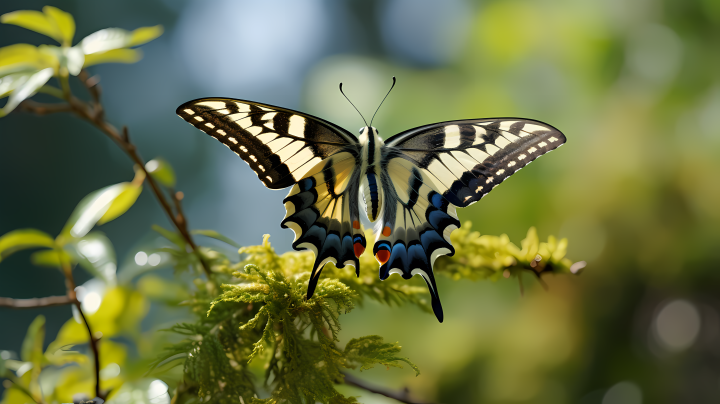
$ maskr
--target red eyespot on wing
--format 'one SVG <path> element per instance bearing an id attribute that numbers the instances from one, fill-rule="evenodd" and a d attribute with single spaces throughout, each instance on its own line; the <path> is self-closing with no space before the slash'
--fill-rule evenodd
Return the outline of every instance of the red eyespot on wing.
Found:
<path id="1" fill-rule="evenodd" d="M 360 229 L 360 225 L 359 221 L 355 220 L 356 221 L 353 221 L 352 225 L 354 229 Z"/>
<path id="2" fill-rule="evenodd" d="M 353 244 L 355 256 L 359 258 L 364 252 L 365 250 L 365 248 L 361 243 L 357 242 Z"/>
<path id="3" fill-rule="evenodd" d="M 389 250 L 381 249 L 375 255 L 376 259 L 380 262 L 381 265 L 383 265 L 389 260 L 390 256 L 390 252 Z"/>
<path id="4" fill-rule="evenodd" d="M 391 233 L 391 228 L 387 226 L 385 226 L 382 232 L 382 235 L 386 237 L 389 237 Z"/>

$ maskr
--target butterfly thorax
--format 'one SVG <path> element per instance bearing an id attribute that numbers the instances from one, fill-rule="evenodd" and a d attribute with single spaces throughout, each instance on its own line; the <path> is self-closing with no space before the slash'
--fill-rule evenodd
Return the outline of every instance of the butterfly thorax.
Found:
<path id="1" fill-rule="evenodd" d="M 380 183 L 380 170 L 381 150 L 384 146 L 384 141 L 379 137 L 378 132 L 374 127 L 363 127 L 361 131 L 359 142 L 361 147 L 361 182 L 360 186 L 361 194 L 361 199 L 364 203 L 367 216 L 371 222 L 375 222 L 381 213 L 383 198 L 382 187 Z"/>

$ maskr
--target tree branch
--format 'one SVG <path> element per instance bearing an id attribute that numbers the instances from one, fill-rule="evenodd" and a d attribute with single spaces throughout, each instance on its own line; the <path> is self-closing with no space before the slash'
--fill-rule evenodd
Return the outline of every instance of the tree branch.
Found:
<path id="1" fill-rule="evenodd" d="M 73 304 L 73 299 L 66 295 L 64 296 L 54 296 L 39 298 L 21 299 L 17 299 L 2 297 L 0 297 L 0 307 L 8 307 L 16 309 L 25 309 L 45 307 L 50 307 L 64 305 Z"/>
<path id="2" fill-rule="evenodd" d="M 82 71 L 79 77 L 93 98 L 93 103 L 87 103 L 72 95 L 65 79 L 60 81 L 63 89 L 64 97 L 67 103 L 53 104 L 38 103 L 31 100 L 25 100 L 20 105 L 20 109 L 26 111 L 40 115 L 62 112 L 71 112 L 92 124 L 117 144 L 144 173 L 148 184 L 166 214 L 198 259 L 202 268 L 210 283 L 214 284 L 211 272 L 193 239 L 187 227 L 187 220 L 181 209 L 175 213 L 160 187 L 145 167 L 145 163 L 138 153 L 137 148 L 130 140 L 126 126 L 121 132 L 111 124 L 104 120 L 104 109 L 100 101 L 101 89 L 96 76 L 90 78 L 86 71 Z"/>
<path id="3" fill-rule="evenodd" d="M 101 391 L 99 371 L 100 373 L 100 368 L 98 340 L 92 331 L 91 327 L 84 314 L 81 303 L 77 300 L 75 291 L 76 286 L 72 272 L 72 268 L 67 260 L 60 258 L 62 269 L 66 279 L 66 285 L 68 297 L 70 298 L 77 309 L 82 319 L 89 334 L 90 345 L 93 352 L 94 360 L 95 392 L 95 396 L 104 399 L 105 397 Z M 63 256 L 58 253 L 59 258 Z"/>
<path id="4" fill-rule="evenodd" d="M 402 403 L 411 404 L 421 404 L 421 402 L 410 399 L 408 388 L 405 388 L 401 391 L 393 391 L 370 385 L 366 382 L 346 372 L 341 372 L 344 376 L 344 383 L 367 391 L 376 394 L 382 395 Z M 431 403 L 423 403 L 426 404 L 433 404 Z"/>

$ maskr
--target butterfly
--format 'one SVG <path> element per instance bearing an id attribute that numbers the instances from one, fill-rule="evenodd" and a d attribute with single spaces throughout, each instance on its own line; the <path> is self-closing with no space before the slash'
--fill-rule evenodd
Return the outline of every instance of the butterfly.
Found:
<path id="1" fill-rule="evenodd" d="M 372 123 L 360 129 L 358 138 L 345 129 L 315 116 L 269 104 L 230 98 L 203 98 L 184 103 L 175 111 L 181 118 L 224 144 L 244 160 L 268 189 L 291 188 L 284 202 L 286 214 L 280 226 L 294 230 L 295 238 L 292 245 L 295 250 L 310 250 L 316 255 L 308 286 L 307 297 L 312 297 L 324 265 L 331 262 L 338 267 L 353 266 L 359 276 L 359 258 L 366 250 L 367 244 L 360 216 L 361 208 L 374 226 L 375 242 L 371 251 L 380 265 L 379 276 L 382 281 L 395 272 L 406 279 L 419 274 L 425 281 L 431 295 L 431 305 L 439 322 L 444 318 L 433 270 L 434 263 L 439 256 L 455 254 L 449 235 L 460 226 L 455 209 L 469 206 L 478 201 L 500 183 L 535 159 L 565 143 L 567 138 L 557 129 L 543 122 L 519 118 L 468 119 L 434 123 L 410 129 L 383 140 Z"/>

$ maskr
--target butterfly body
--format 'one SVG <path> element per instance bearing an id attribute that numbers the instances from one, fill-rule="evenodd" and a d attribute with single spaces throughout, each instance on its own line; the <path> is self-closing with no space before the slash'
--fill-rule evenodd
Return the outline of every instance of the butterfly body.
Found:
<path id="1" fill-rule="evenodd" d="M 316 258 L 308 286 L 308 299 L 312 296 L 324 265 L 331 262 L 338 267 L 353 266 L 359 274 L 359 258 L 368 248 L 360 218 L 360 209 L 374 225 L 375 242 L 371 252 L 380 264 L 379 277 L 383 280 L 395 272 L 406 279 L 419 274 L 428 284 L 433 309 L 439 321 L 444 319 L 432 268 L 439 256 L 455 254 L 449 235 L 460 226 L 455 209 L 475 203 L 501 182 L 536 158 L 562 145 L 567 140 L 560 131 L 542 122 L 518 118 L 477 119 L 442 122 L 410 129 L 384 141 L 373 126 L 361 128 L 359 139 L 346 130 L 319 118 L 296 111 L 250 101 L 222 98 L 205 98 L 184 103 L 176 110 L 179 116 L 223 143 L 245 160 L 269 189 L 292 188 L 284 200 L 286 215 L 280 225 L 296 233 L 292 248 L 312 250 Z"/>

